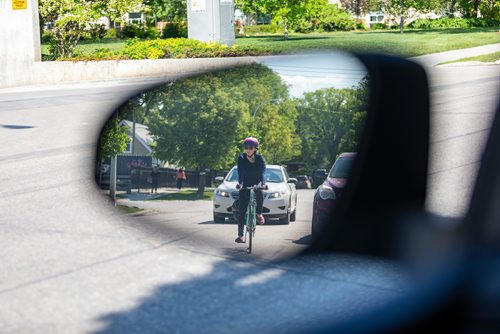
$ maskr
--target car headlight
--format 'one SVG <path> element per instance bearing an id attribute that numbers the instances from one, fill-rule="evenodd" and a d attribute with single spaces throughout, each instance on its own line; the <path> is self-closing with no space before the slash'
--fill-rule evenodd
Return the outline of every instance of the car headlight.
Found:
<path id="1" fill-rule="evenodd" d="M 279 198 L 284 197 L 286 193 L 283 191 L 279 192 L 277 192 L 269 193 L 268 198 L 270 199 L 275 198 Z"/>
<path id="2" fill-rule="evenodd" d="M 336 198 L 335 192 L 333 188 L 328 186 L 322 185 L 319 190 L 319 195 L 322 200 L 327 200 L 332 199 L 330 200 L 335 200 Z"/>
<path id="3" fill-rule="evenodd" d="M 217 189 L 215 193 L 217 196 L 226 197 L 230 197 L 230 196 L 229 192 L 223 190 Z"/>

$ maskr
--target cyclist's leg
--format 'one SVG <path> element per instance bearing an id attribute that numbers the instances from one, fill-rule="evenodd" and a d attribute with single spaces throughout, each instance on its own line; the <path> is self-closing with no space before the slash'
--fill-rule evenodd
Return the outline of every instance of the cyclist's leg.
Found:
<path id="1" fill-rule="evenodd" d="M 255 189 L 256 201 L 256 213 L 258 218 L 257 219 L 259 223 L 260 224 L 264 224 L 264 219 L 262 215 L 263 207 L 263 193 L 261 189 L 257 189 L 256 191 Z"/>
<path id="2" fill-rule="evenodd" d="M 250 191 L 246 189 L 241 189 L 239 192 L 239 212 L 238 231 L 238 235 L 239 237 L 243 237 L 244 228 L 247 210 L 250 198 Z"/>

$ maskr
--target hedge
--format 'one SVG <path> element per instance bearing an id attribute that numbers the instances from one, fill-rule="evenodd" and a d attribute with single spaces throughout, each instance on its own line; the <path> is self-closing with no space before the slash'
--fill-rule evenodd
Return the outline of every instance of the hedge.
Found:
<path id="1" fill-rule="evenodd" d="M 122 52 L 123 56 L 129 59 L 149 59 L 172 58 L 191 58 L 214 57 L 226 57 L 252 55 L 257 55 L 268 54 L 271 52 L 261 49 L 243 48 L 236 45 L 230 47 L 219 43 L 209 43 L 183 38 L 177 38 L 175 39 L 160 39 L 144 41 L 136 40 L 132 40 L 128 41 Z"/>
<path id="2" fill-rule="evenodd" d="M 249 35 L 268 34 L 282 34 L 284 31 L 284 27 L 276 24 L 263 24 L 261 25 L 254 25 L 244 26 L 244 31 L 245 35 Z M 236 27 L 236 32 L 237 34 L 240 30 Z"/>
<path id="3" fill-rule="evenodd" d="M 491 19 L 469 18 L 452 18 L 444 17 L 446 18 L 432 19 L 418 19 L 414 21 L 408 25 L 409 28 L 422 29 L 454 28 L 464 28 L 487 27 L 496 27 L 500 26 L 500 19 Z"/>

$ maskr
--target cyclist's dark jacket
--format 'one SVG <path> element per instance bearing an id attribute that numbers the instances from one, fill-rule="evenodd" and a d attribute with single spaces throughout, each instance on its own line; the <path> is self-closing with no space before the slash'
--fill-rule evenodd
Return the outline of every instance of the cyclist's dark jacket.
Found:
<path id="1" fill-rule="evenodd" d="M 239 180 L 239 184 L 243 184 L 243 187 L 248 187 L 256 185 L 261 181 L 264 186 L 265 182 L 264 175 L 266 168 L 265 160 L 262 155 L 255 153 L 255 162 L 253 163 L 249 162 L 247 158 L 245 152 L 239 156 L 237 161 L 237 165 Z"/>

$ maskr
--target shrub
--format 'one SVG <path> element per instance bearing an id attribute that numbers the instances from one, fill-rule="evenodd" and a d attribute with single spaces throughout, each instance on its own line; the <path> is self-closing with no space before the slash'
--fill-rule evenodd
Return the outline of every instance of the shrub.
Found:
<path id="1" fill-rule="evenodd" d="M 45 44 L 51 43 L 50 42 L 52 38 L 53 38 L 54 34 L 51 30 L 44 30 L 41 37 L 41 42 Z"/>
<path id="2" fill-rule="evenodd" d="M 94 40 L 98 40 L 104 38 L 107 32 L 106 30 L 106 26 L 102 24 L 94 24 L 89 31 L 90 38 Z"/>
<path id="3" fill-rule="evenodd" d="M 368 29 L 366 25 L 363 21 L 360 21 L 356 23 L 356 30 L 366 30 Z"/>
<path id="4" fill-rule="evenodd" d="M 42 54 L 41 57 L 42 61 L 53 61 L 57 59 L 51 54 Z"/>
<path id="5" fill-rule="evenodd" d="M 223 57 L 249 55 L 257 55 L 270 53 L 262 49 L 241 48 L 237 46 L 228 46 L 216 43 L 208 43 L 182 38 L 175 39 L 158 39 L 145 41 L 141 41 L 136 39 L 128 41 L 122 52 L 123 56 L 130 59 L 149 59 L 172 58 L 190 58 L 213 57 Z"/>
<path id="6" fill-rule="evenodd" d="M 328 31 L 345 31 L 354 30 L 356 27 L 356 21 L 346 12 L 340 9 L 335 5 L 328 4 L 323 6 L 321 12 L 315 17 L 308 17 L 295 22 L 292 28 L 294 31 L 299 32 Z"/>
<path id="7" fill-rule="evenodd" d="M 112 51 L 108 48 L 98 48 L 88 55 L 90 59 L 91 58 L 97 60 L 111 59 L 115 59 L 117 55 Z"/>
<path id="8" fill-rule="evenodd" d="M 128 25 L 125 25 L 121 30 L 121 37 L 126 38 L 152 39 L 159 38 L 160 36 L 159 30 L 153 27 L 147 27 L 145 28 L 138 25 L 132 24 Z"/>
<path id="9" fill-rule="evenodd" d="M 106 39 L 116 39 L 117 37 L 117 33 L 116 29 L 112 28 L 111 28 L 109 29 L 108 29 L 104 37 Z"/>
<path id="10" fill-rule="evenodd" d="M 188 37 L 187 24 L 184 22 L 172 22 L 167 24 L 163 30 L 162 34 L 162 38 L 186 38 Z"/>
<path id="11" fill-rule="evenodd" d="M 249 35 L 268 34 L 274 34 L 283 33 L 284 29 L 284 27 L 276 24 L 264 24 L 260 25 L 254 25 L 244 26 L 244 29 L 245 35 Z"/>
<path id="12" fill-rule="evenodd" d="M 500 26 L 500 19 L 493 19 L 471 18 L 455 18 L 443 17 L 445 18 L 433 19 L 418 19 L 410 23 L 407 27 L 418 29 L 428 29 L 451 28 L 462 28 L 485 27 L 496 27 Z"/>
<path id="13" fill-rule="evenodd" d="M 387 29 L 387 25 L 383 23 L 375 23 L 370 26 L 370 29 L 377 30 L 382 30 Z"/>
<path id="14" fill-rule="evenodd" d="M 103 38 L 106 34 L 106 29 L 105 25 L 101 24 L 91 24 L 90 27 L 86 28 L 81 37 L 82 40 L 99 40 Z"/>
<path id="15" fill-rule="evenodd" d="M 70 58 L 65 58 L 61 57 L 56 60 L 63 61 L 87 61 L 110 60 L 114 60 L 127 59 L 122 54 L 113 52 L 108 48 L 99 48 L 87 54 L 80 54 Z"/>
<path id="16" fill-rule="evenodd" d="M 356 21 L 351 16 L 351 15 L 344 11 L 339 9 L 336 5 L 328 5 L 323 12 L 319 19 L 319 24 L 318 22 L 317 27 L 324 31 L 345 31 L 354 30 L 356 27 Z"/>

